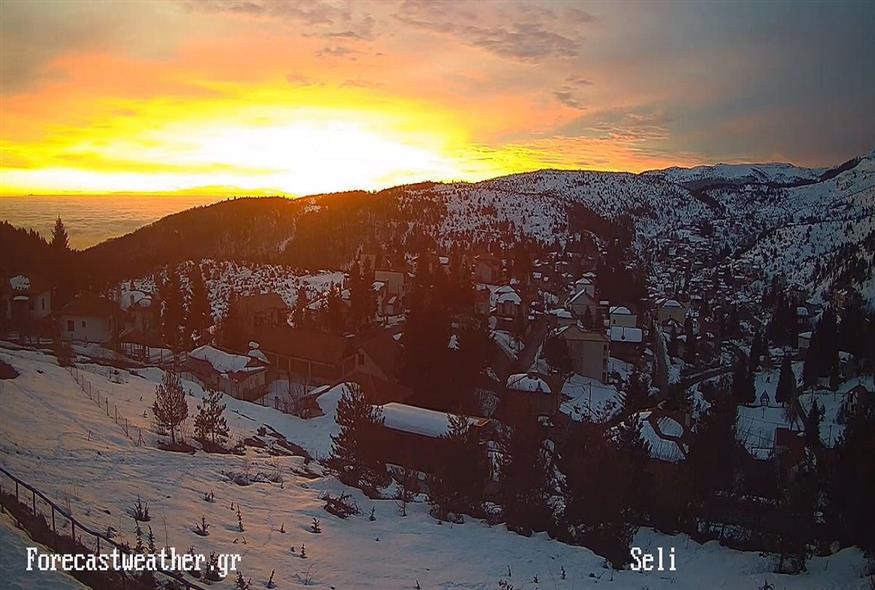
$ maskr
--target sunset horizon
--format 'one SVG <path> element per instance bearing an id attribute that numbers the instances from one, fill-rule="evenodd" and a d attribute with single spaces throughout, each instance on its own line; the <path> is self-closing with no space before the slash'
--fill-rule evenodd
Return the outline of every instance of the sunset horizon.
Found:
<path id="1" fill-rule="evenodd" d="M 206 189 L 218 195 L 277 194 L 296 196 L 351 190 L 374 190 L 423 181 L 475 181 L 545 168 L 637 172 L 668 167 L 732 163 L 790 162 L 802 166 L 833 166 L 870 149 L 875 130 L 863 115 L 875 92 L 865 57 L 873 44 L 863 26 L 872 11 L 852 1 L 826 12 L 811 4 L 792 10 L 777 2 L 748 20 L 756 5 L 721 5 L 500 2 L 484 3 L 396 2 L 326 3 L 206 1 L 125 2 L 113 5 L 78 2 L 11 2 L 0 5 L 0 113 L 0 194 L 189 194 Z M 835 102 L 829 85 L 842 88 L 844 111 L 827 122 L 823 117 Z M 799 44 L 806 34 L 819 40 L 818 46 Z"/>

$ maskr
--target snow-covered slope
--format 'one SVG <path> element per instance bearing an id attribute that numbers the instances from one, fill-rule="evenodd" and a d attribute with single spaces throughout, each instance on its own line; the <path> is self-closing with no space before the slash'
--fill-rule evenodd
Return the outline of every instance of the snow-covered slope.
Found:
<path id="1" fill-rule="evenodd" d="M 609 581 L 612 572 L 603 568 L 603 559 L 585 548 L 565 545 L 538 533 L 529 538 L 472 519 L 462 524 L 440 524 L 428 515 L 422 499 L 408 506 L 406 517 L 400 516 L 394 500 L 371 500 L 311 464 L 305 477 L 302 457 L 276 456 L 249 446 L 245 456 L 168 452 L 157 449 L 142 410 L 154 400 L 154 385 L 161 375 L 158 369 L 106 378 L 107 367 L 84 365 L 81 372 L 145 432 L 145 445 L 137 446 L 112 419 L 80 390 L 68 372 L 50 356 L 37 352 L 0 348 L 0 358 L 21 372 L 17 379 L 0 382 L 3 410 L 0 432 L 0 462 L 63 504 L 68 502 L 75 515 L 98 530 L 116 529 L 117 540 L 133 542 L 134 523 L 127 511 L 139 495 L 149 504 L 156 541 L 185 550 L 242 554 L 241 570 L 255 587 L 264 587 L 273 569 L 277 589 L 312 586 L 316 588 L 499 588 L 502 580 L 516 588 L 580 588 Z M 646 574 L 627 571 L 613 573 L 612 589 L 642 589 L 753 588 L 767 580 L 777 588 L 828 589 L 863 587 L 864 558 L 857 549 L 846 549 L 830 557 L 812 557 L 804 574 L 788 576 L 773 574 L 771 560 L 757 553 L 729 550 L 714 542 L 701 545 L 682 535 L 671 536 L 642 528 L 634 543 L 652 552 L 658 546 L 676 549 L 678 571 Z M 229 424 L 235 438 L 251 435 L 264 424 L 322 456 L 334 430 L 332 405 L 340 391 L 334 391 L 324 405 L 325 417 L 307 421 L 227 397 Z M 321 493 L 350 492 L 364 513 L 342 521 L 324 511 Z M 48 577 L 16 571 L 23 587 L 51 587 Z M 268 474 L 274 479 L 238 486 L 227 474 Z M 210 526 L 208 537 L 200 537 L 192 531 L 202 514 Z M 203 391 L 186 382 L 192 411 Z M 245 531 L 240 532 L 233 504 L 240 509 Z M 309 530 L 313 518 L 320 519 L 321 534 Z M 233 578 L 213 586 L 231 590 Z M 206 492 L 215 493 L 215 502 L 204 501 Z M 301 546 L 305 544 L 307 559 L 300 558 Z M 367 518 L 372 507 L 376 520 Z"/>

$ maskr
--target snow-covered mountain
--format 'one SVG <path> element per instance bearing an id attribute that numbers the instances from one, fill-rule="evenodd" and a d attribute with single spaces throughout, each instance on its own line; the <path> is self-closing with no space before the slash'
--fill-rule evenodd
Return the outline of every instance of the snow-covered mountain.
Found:
<path id="1" fill-rule="evenodd" d="M 644 174 L 660 177 L 676 183 L 691 183 L 701 181 L 722 181 L 735 184 L 743 184 L 747 183 L 762 184 L 790 185 L 817 181 L 826 170 L 825 168 L 808 168 L 800 167 L 787 163 L 770 163 L 766 164 L 720 164 L 687 168 L 675 167 L 647 172 Z"/>
<path id="2" fill-rule="evenodd" d="M 711 241 L 711 252 L 727 252 L 731 259 L 749 259 L 768 278 L 781 273 L 800 285 L 820 290 L 849 281 L 875 303 L 870 267 L 857 271 L 872 259 L 873 195 L 875 191 L 875 153 L 868 153 L 829 170 L 800 168 L 786 164 L 728 165 L 654 171 L 641 174 L 548 170 L 510 175 L 476 183 L 425 183 L 401 186 L 373 193 L 359 192 L 314 196 L 301 199 L 237 199 L 187 211 L 161 220 L 124 237 L 101 244 L 84 252 L 85 266 L 116 280 L 139 276 L 165 264 L 203 258 L 290 265 L 312 270 L 344 267 L 364 247 L 381 244 L 389 251 L 447 250 L 457 245 L 470 252 L 488 246 L 508 247 L 525 238 L 555 248 L 584 233 L 602 238 L 621 222 L 632 222 L 640 240 L 693 231 L 705 224 L 712 230 L 698 239 Z"/>

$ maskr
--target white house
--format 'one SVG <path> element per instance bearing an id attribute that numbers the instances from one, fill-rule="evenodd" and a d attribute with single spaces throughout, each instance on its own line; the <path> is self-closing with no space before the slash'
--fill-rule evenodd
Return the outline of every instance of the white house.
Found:
<path id="1" fill-rule="evenodd" d="M 609 308 L 609 324 L 611 327 L 618 326 L 633 328 L 637 326 L 637 316 L 628 307 L 622 306 L 613 306 Z"/>
<path id="2" fill-rule="evenodd" d="M 58 315 L 59 328 L 61 339 L 69 341 L 92 343 L 105 343 L 111 340 L 117 331 L 117 306 L 110 301 L 93 294 L 85 294 L 72 301 L 63 308 Z"/>

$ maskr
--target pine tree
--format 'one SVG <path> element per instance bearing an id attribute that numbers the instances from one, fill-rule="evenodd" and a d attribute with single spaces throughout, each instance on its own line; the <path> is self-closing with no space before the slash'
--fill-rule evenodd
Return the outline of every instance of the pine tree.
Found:
<path id="1" fill-rule="evenodd" d="M 336 419 L 341 431 L 332 437 L 332 460 L 342 469 L 341 478 L 350 485 L 362 485 L 373 488 L 384 486 L 388 479 L 385 466 L 380 460 L 377 442 L 379 427 L 382 422 L 382 413 L 379 407 L 369 405 L 359 385 L 351 382 L 338 403 Z"/>
<path id="2" fill-rule="evenodd" d="M 501 489 L 499 493 L 507 527 L 523 533 L 547 529 L 552 523 L 552 513 L 549 502 L 554 487 L 552 450 L 539 423 L 534 417 L 526 417 L 511 427 L 500 440 L 501 456 L 499 484 Z"/>
<path id="3" fill-rule="evenodd" d="M 755 399 L 755 393 L 752 373 L 748 369 L 747 360 L 743 355 L 739 355 L 733 370 L 732 386 L 732 390 L 736 403 L 743 404 L 753 403 Z"/>
<path id="4" fill-rule="evenodd" d="M 161 294 L 163 300 L 162 323 L 164 331 L 164 335 L 170 345 L 175 348 L 181 344 L 180 334 L 180 330 L 184 323 L 185 310 L 184 309 L 184 297 L 178 274 L 174 269 L 170 269 Z"/>
<path id="5" fill-rule="evenodd" d="M 813 400 L 805 420 L 805 435 L 809 445 L 813 447 L 817 447 L 820 446 L 820 425 L 822 417 L 822 410 L 816 400 Z"/>
<path id="6" fill-rule="evenodd" d="M 188 309 L 187 325 L 189 332 L 194 332 L 201 334 L 213 324 L 209 299 L 203 277 L 202 271 L 199 265 L 195 264 L 192 268 L 189 276 L 190 290 Z"/>
<path id="7" fill-rule="evenodd" d="M 229 430 L 224 414 L 226 404 L 221 403 L 222 393 L 217 391 L 209 390 L 206 394 L 201 404 L 198 405 L 198 413 L 195 417 L 194 427 L 197 438 L 204 442 L 208 441 L 216 445 L 223 445 L 228 438 Z"/>
<path id="8" fill-rule="evenodd" d="M 448 414 L 449 432 L 443 436 L 443 444 L 435 468 L 428 481 L 429 499 L 435 515 L 442 520 L 447 520 L 450 514 L 479 513 L 490 471 L 488 456 L 484 447 L 465 416 Z"/>
<path id="9" fill-rule="evenodd" d="M 73 293 L 73 280 L 74 272 L 71 266 L 73 261 L 67 231 L 60 217 L 58 217 L 53 228 L 50 244 L 51 259 L 50 263 L 55 287 L 55 304 L 58 308 L 72 299 Z"/>
<path id="10" fill-rule="evenodd" d="M 632 523 L 640 504 L 638 493 L 642 484 L 642 468 L 638 466 L 642 449 L 641 445 L 639 420 L 627 420 L 629 427 L 617 440 L 613 440 L 597 428 L 584 426 L 574 430 L 560 457 L 560 464 L 564 477 L 563 491 L 565 499 L 562 520 L 572 542 L 583 544 L 606 557 L 612 566 L 619 569 L 629 560 L 629 547 L 637 527 Z"/>
<path id="11" fill-rule="evenodd" d="M 624 411 L 628 413 L 634 412 L 644 408 L 647 404 L 649 396 L 649 384 L 646 377 L 636 368 L 630 376 L 629 383 L 625 391 L 624 404 Z"/>
<path id="12" fill-rule="evenodd" d="M 306 289 L 303 286 L 298 289 L 295 306 L 293 313 L 293 322 L 296 328 L 300 328 L 304 326 L 306 310 L 309 303 Z"/>
<path id="13" fill-rule="evenodd" d="M 793 400 L 795 393 L 795 377 L 793 372 L 789 355 L 785 355 L 781 365 L 780 373 L 776 391 L 776 402 L 783 404 L 787 404 Z"/>
<path id="14" fill-rule="evenodd" d="M 158 423 L 170 431 L 172 444 L 176 445 L 176 428 L 184 422 L 188 415 L 188 406 L 179 376 L 174 371 L 166 371 L 161 384 L 156 387 L 156 398 L 152 407 L 153 412 Z"/>
<path id="15" fill-rule="evenodd" d="M 721 490 L 730 491 L 734 481 L 736 449 L 738 444 L 736 438 L 736 407 L 733 396 L 719 391 L 707 413 L 699 418 L 690 434 L 689 447 L 685 465 L 697 496 L 704 500 Z"/>
<path id="16" fill-rule="evenodd" d="M 762 354 L 763 345 L 762 338 L 758 330 L 754 334 L 750 350 L 749 360 L 750 370 L 755 371 L 760 365 Z"/>

